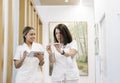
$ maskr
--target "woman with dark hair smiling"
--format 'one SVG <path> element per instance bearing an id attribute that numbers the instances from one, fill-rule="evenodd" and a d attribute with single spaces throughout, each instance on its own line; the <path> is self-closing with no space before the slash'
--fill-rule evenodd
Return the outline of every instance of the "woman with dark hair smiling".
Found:
<path id="1" fill-rule="evenodd" d="M 42 45 L 35 42 L 34 43 L 35 39 L 35 29 L 33 27 L 27 26 L 26 26 L 23 31 L 23 36 L 24 42 L 23 44 L 18 46 L 16 50 L 16 52 L 14 58 L 14 64 L 17 69 L 18 69 L 16 77 L 15 83 L 43 83 L 42 80 L 43 80 L 42 75 L 41 66 L 43 66 L 44 62 L 44 58 L 43 53 L 44 49 L 43 49 Z"/>
<path id="2" fill-rule="evenodd" d="M 78 50 L 77 46 L 77 42 L 74 40 L 72 40 L 72 38 L 71 34 L 69 30 L 65 24 L 58 24 L 54 29 L 53 33 L 54 37 L 54 45 L 47 45 L 47 47 L 46 48 L 49 55 L 49 59 L 51 63 L 53 63 L 52 81 L 52 83 L 78 83 L 79 76 L 79 72 L 76 61 L 76 55 Z"/>

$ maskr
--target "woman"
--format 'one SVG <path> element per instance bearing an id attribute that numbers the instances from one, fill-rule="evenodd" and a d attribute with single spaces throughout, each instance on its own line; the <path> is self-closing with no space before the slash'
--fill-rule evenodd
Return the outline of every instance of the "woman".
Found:
<path id="1" fill-rule="evenodd" d="M 72 40 L 72 37 L 69 30 L 68 29 L 66 25 L 62 24 L 58 24 L 55 28 L 53 33 L 54 35 L 54 43 L 56 44 L 52 45 L 48 45 L 46 48 L 49 54 L 50 63 L 51 62 L 53 63 L 53 67 L 52 78 L 53 83 L 78 83 L 79 73 L 78 68 L 76 62 L 76 55 L 78 50 L 77 47 L 77 42 L 74 40 Z"/>
<path id="2" fill-rule="evenodd" d="M 19 70 L 18 71 L 16 75 L 16 78 L 15 83 L 42 83 L 42 72 L 40 68 L 40 66 L 43 66 L 44 62 L 44 60 L 43 53 L 39 53 L 44 51 L 42 45 L 39 44 L 34 42 L 35 38 L 35 29 L 32 27 L 26 26 L 23 31 L 23 35 L 24 43 L 21 45 L 19 45 L 16 51 L 14 58 L 14 63 L 15 67 Z"/>

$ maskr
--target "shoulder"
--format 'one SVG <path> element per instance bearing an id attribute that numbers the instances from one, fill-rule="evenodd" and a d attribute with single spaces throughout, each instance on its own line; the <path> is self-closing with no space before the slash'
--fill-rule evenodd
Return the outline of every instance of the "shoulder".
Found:
<path id="1" fill-rule="evenodd" d="M 74 42 L 78 42 L 75 40 L 71 41 Z"/>
<path id="2" fill-rule="evenodd" d="M 20 52 L 24 47 L 23 45 L 18 45 L 16 48 L 16 52 Z"/>
<path id="3" fill-rule="evenodd" d="M 78 41 L 74 40 L 70 43 L 71 48 L 78 50 L 78 47 L 77 42 Z"/>
<path id="4" fill-rule="evenodd" d="M 34 42 L 33 45 L 42 46 L 40 43 Z"/>
<path id="5" fill-rule="evenodd" d="M 22 49 L 23 45 L 19 45 L 18 44 L 17 49 Z"/>
<path id="6" fill-rule="evenodd" d="M 77 41 L 75 40 L 71 40 L 73 41 L 69 44 L 77 44 Z"/>
<path id="7" fill-rule="evenodd" d="M 42 44 L 34 42 L 33 45 L 35 47 L 43 48 Z"/>

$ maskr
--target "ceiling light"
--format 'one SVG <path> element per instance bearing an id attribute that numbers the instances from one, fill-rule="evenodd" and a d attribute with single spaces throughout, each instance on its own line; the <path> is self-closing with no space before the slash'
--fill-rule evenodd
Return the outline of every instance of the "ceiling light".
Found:
<path id="1" fill-rule="evenodd" d="M 69 2 L 69 0 L 65 0 L 64 2 Z"/>

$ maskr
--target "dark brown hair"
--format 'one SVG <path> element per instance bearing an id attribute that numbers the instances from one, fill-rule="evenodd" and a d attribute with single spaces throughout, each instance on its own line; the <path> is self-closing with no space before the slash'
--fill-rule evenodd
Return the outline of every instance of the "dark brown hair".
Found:
<path id="1" fill-rule="evenodd" d="M 26 26 L 23 30 L 23 38 L 24 42 L 26 42 L 26 38 L 25 37 L 30 30 L 33 29 L 34 31 L 34 28 L 29 26 Z"/>
<path id="2" fill-rule="evenodd" d="M 72 37 L 70 32 L 68 28 L 65 24 L 58 24 L 54 29 L 54 35 L 53 33 L 54 37 L 54 42 L 58 42 L 58 41 L 55 34 L 56 29 L 59 29 L 61 34 L 63 35 L 64 43 L 65 46 L 66 44 L 71 42 L 72 41 Z"/>

